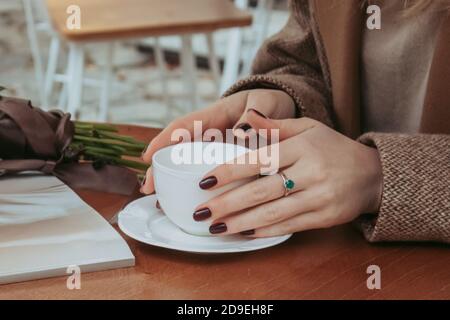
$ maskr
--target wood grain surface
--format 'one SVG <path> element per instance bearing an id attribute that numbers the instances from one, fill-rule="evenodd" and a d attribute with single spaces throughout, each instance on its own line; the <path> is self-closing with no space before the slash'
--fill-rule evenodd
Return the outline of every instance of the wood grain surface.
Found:
<path id="1" fill-rule="evenodd" d="M 67 290 L 65 277 L 47 279 L 0 286 L 0 299 L 213 299 L 450 299 L 450 252 L 448 246 L 436 244 L 369 244 L 350 224 L 334 228 L 305 232 L 295 235 L 285 243 L 275 247 L 255 252 L 219 255 L 199 255 L 168 250 L 139 243 L 123 235 L 136 257 L 136 267 L 81 275 L 81 290 Z M 80 196 L 108 220 L 129 200 L 125 197 L 97 192 L 77 191 Z M 381 290 L 369 290 L 366 285 L 367 275 L 366 270 L 369 265 L 378 265 L 381 269 Z M 123 126 L 121 131 L 149 141 L 159 130 L 139 127 Z"/>
<path id="2" fill-rule="evenodd" d="M 102 40 L 126 38 L 135 38 L 155 36 L 211 32 L 217 29 L 248 26 L 253 22 L 251 14 L 235 7 L 232 2 L 223 0 L 99 0 L 46 0 L 50 17 L 56 30 L 64 37 L 73 41 Z M 71 5 L 78 5 L 81 12 L 81 29 L 67 29 L 67 20 L 69 16 L 66 9 Z"/>

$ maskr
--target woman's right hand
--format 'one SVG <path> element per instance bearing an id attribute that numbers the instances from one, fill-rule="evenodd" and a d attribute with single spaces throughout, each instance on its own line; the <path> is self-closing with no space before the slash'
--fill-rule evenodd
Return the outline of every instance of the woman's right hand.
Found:
<path id="1" fill-rule="evenodd" d="M 283 91 L 267 89 L 255 89 L 253 90 L 241 91 L 227 97 L 219 100 L 212 105 L 204 109 L 196 111 L 173 121 L 159 134 L 153 139 L 143 154 L 143 160 L 149 164 L 154 153 L 160 149 L 179 142 L 171 140 L 172 132 L 177 129 L 186 129 L 194 136 L 194 121 L 201 121 L 203 131 L 210 129 L 220 129 L 224 134 L 226 129 L 233 128 L 234 135 L 240 138 L 245 138 L 245 131 L 252 129 L 246 120 L 248 110 L 253 109 L 265 117 L 273 119 L 282 119 L 293 118 L 295 115 L 295 104 L 292 98 Z M 146 177 L 142 183 L 141 192 L 145 194 L 150 194 L 154 192 L 154 185 L 151 167 L 147 172 Z"/>

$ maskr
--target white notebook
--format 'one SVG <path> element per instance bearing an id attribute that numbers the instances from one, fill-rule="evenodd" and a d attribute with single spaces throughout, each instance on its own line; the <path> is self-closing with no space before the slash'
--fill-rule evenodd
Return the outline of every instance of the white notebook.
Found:
<path id="1" fill-rule="evenodd" d="M 82 273 L 124 267 L 133 266 L 135 261 L 134 257 L 127 244 L 111 225 L 99 214 L 85 203 L 68 187 L 55 177 L 32 173 L 28 173 L 12 177 L 0 178 L 0 284 L 42 278 L 65 275 L 69 266 L 75 265 L 80 267 Z"/>

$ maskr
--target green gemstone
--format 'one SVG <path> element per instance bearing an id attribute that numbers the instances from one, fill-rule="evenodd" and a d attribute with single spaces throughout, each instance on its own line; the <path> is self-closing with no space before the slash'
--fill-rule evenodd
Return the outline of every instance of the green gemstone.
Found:
<path id="1" fill-rule="evenodd" d="M 285 187 L 290 190 L 294 188 L 295 184 L 293 180 L 288 179 L 285 183 Z"/>

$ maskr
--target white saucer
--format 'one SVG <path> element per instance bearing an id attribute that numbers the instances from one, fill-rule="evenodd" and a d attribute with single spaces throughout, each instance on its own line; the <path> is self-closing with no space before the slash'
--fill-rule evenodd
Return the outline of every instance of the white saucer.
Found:
<path id="1" fill-rule="evenodd" d="M 156 196 L 152 195 L 134 201 L 127 205 L 120 213 L 118 219 L 118 225 L 123 232 L 135 240 L 148 244 L 160 247 L 182 251 L 198 253 L 222 253 L 243 252 L 257 250 L 277 245 L 289 239 L 292 235 L 268 238 L 253 239 L 238 235 L 227 236 L 204 237 L 187 234 L 175 225 L 159 210 L 155 207 L 156 201 Z"/>

